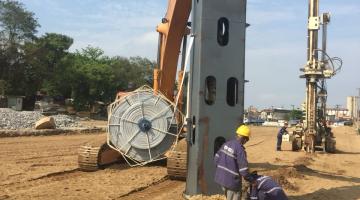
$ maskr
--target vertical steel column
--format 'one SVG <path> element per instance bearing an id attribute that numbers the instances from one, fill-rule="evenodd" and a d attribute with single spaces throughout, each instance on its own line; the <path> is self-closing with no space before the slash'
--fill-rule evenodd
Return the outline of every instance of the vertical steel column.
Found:
<path id="1" fill-rule="evenodd" d="M 359 107 L 360 103 L 359 105 L 360 100 L 359 102 L 360 98 L 360 93 L 357 97 L 356 95 L 354 99 L 355 111 L 354 109 L 355 113 L 356 125 L 357 129 L 359 129 L 359 123 L 360 119 L 359 114 Z"/>
<path id="2" fill-rule="evenodd" d="M 330 14 L 328 13 L 323 13 L 322 16 L 322 42 L 321 65 L 321 69 L 325 70 L 326 65 L 327 66 L 329 61 L 326 60 L 327 44 L 327 28 L 328 24 L 330 21 Z M 326 80 L 324 79 L 323 78 L 320 82 L 321 86 L 321 92 L 320 90 L 321 96 L 320 95 L 319 98 L 321 105 L 320 105 L 321 110 L 322 120 L 326 120 L 326 105 L 327 97 Z"/>
<path id="3" fill-rule="evenodd" d="M 214 178 L 215 168 L 213 160 L 215 154 L 220 145 L 225 141 L 235 137 L 235 130 L 243 121 L 244 99 L 244 90 L 245 42 L 246 16 L 246 0 L 228 0 L 224 1 L 204 0 L 193 0 L 193 12 L 192 29 L 194 36 L 194 48 L 192 53 L 191 72 L 191 116 L 188 116 L 189 129 L 188 138 L 188 170 L 185 194 L 190 196 L 200 194 L 217 194 L 222 193 L 220 186 L 214 182 Z"/>
<path id="4" fill-rule="evenodd" d="M 323 52 L 326 52 L 327 50 L 327 27 L 330 20 L 330 14 L 328 13 L 324 13 L 322 16 L 323 21 L 322 28 L 322 48 Z M 325 55 L 326 54 L 322 53 L 322 58 L 321 58 L 324 63 L 325 60 Z"/>
<path id="5" fill-rule="evenodd" d="M 308 152 L 314 152 L 315 148 L 316 123 L 317 117 L 317 83 L 319 74 L 320 66 L 318 60 L 318 32 L 320 23 L 319 16 L 319 0 L 309 0 L 308 30 L 308 59 L 306 69 L 305 68 L 307 91 L 306 99 L 307 106 L 306 110 L 307 114 L 306 120 L 307 130 L 305 134 L 305 145 Z"/>

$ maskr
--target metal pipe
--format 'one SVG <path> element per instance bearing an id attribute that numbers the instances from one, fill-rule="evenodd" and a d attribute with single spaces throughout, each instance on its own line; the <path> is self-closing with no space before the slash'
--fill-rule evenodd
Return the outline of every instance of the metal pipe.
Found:
<path id="1" fill-rule="evenodd" d="M 322 52 L 323 50 L 322 55 L 322 60 L 324 63 L 325 59 L 325 54 L 327 51 L 327 28 L 329 21 L 329 13 L 324 13 L 322 16 L 323 21 L 322 26 Z"/>
<path id="2" fill-rule="evenodd" d="M 316 64 L 318 57 L 318 52 L 314 51 L 314 50 L 318 48 L 318 30 L 316 29 L 309 29 L 309 36 L 308 40 L 309 45 L 308 56 L 309 61 L 314 65 L 310 66 L 313 68 L 316 68 Z M 310 1 L 309 6 L 310 6 L 309 11 L 309 23 L 311 18 L 320 16 L 319 15 L 319 0 L 308 0 Z"/>
<path id="3" fill-rule="evenodd" d="M 186 56 L 187 50 L 186 52 L 187 42 L 187 35 L 184 35 L 183 40 L 182 51 L 181 68 L 179 72 L 178 70 L 178 82 L 177 80 L 178 86 L 178 91 L 176 99 L 178 103 L 178 108 L 181 112 L 182 111 L 183 101 L 183 87 L 184 71 L 186 63 Z M 182 120 L 184 119 L 180 119 L 178 120 Z"/>
<path id="4" fill-rule="evenodd" d="M 192 84 L 193 78 L 193 70 L 194 72 L 193 65 L 194 67 L 193 50 L 190 48 L 189 47 L 190 51 L 188 53 L 189 56 L 191 53 L 191 62 L 189 62 L 188 78 L 187 93 L 186 112 L 186 120 L 187 132 L 188 132 L 187 136 L 187 140 L 190 145 L 194 144 L 192 143 L 193 125 L 196 122 L 193 122 L 191 108 L 192 110 L 192 97 L 191 92 L 193 89 L 193 82 Z M 190 46 L 192 46 L 195 42 L 194 34 L 192 34 L 190 41 Z"/>
<path id="5" fill-rule="evenodd" d="M 183 38 L 182 54 L 181 67 L 181 71 L 184 71 L 185 66 L 186 54 L 187 53 L 186 49 L 187 43 L 187 36 L 186 34 Z"/>
<path id="6" fill-rule="evenodd" d="M 162 46 L 163 34 L 159 32 L 158 43 L 157 61 L 157 63 L 156 67 L 153 72 L 153 84 L 154 94 L 156 95 L 158 93 L 159 89 L 161 71 L 160 67 L 161 57 L 161 52 Z"/>
<path id="7" fill-rule="evenodd" d="M 313 51 L 317 49 L 318 49 L 318 36 L 319 32 L 320 31 L 316 30 L 314 32 L 315 37 L 314 35 L 314 47 Z M 314 17 L 319 17 L 319 0 L 315 0 L 315 4 L 314 7 L 315 5 L 314 12 Z M 313 52 L 315 53 L 315 61 L 318 61 L 318 51 Z M 320 24 L 320 21 L 317 22 Z"/>
<path id="8" fill-rule="evenodd" d="M 306 108 L 307 115 L 306 124 L 306 135 L 305 142 L 308 152 L 314 152 L 315 148 L 315 143 L 316 125 L 317 115 L 316 111 L 317 103 L 317 74 L 311 74 L 307 77 L 306 88 L 307 86 L 306 103 L 307 103 Z M 318 53 L 316 50 L 318 47 L 318 29 L 314 28 L 316 21 L 314 23 L 314 18 L 318 18 L 319 8 L 319 0 L 309 0 L 308 28 L 308 66 L 311 70 L 311 72 L 318 70 Z M 319 21 L 316 23 L 320 23 Z"/>
<path id="9" fill-rule="evenodd" d="M 325 54 L 327 50 L 327 24 L 323 24 L 322 29 L 323 29 L 322 32 L 322 48 L 323 52 L 322 55 L 322 61 L 325 61 Z"/>
<path id="10" fill-rule="evenodd" d="M 310 31 L 308 28 L 307 33 L 307 61 L 310 61 L 311 57 L 310 44 Z M 310 19 L 310 15 L 311 11 L 310 12 L 311 4 L 311 0 L 309 0 L 308 5 L 308 20 Z"/>
<path id="11" fill-rule="evenodd" d="M 158 46 L 157 59 L 157 66 L 159 69 L 160 65 L 161 59 L 161 54 L 162 40 L 162 33 L 159 32 L 158 42 Z"/>

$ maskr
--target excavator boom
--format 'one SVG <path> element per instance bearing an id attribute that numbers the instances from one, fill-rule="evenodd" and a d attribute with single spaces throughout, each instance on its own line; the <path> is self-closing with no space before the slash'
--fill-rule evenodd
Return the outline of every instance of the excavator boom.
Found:
<path id="1" fill-rule="evenodd" d="M 156 29 L 159 34 L 158 66 L 154 71 L 154 82 L 153 84 L 155 96 L 159 93 L 163 94 L 170 102 L 174 101 L 174 93 L 179 54 L 180 53 L 182 41 L 186 41 L 186 35 L 190 32 L 187 25 L 191 9 L 192 0 L 169 0 L 167 12 L 165 16 L 157 27 Z M 115 162 L 119 160 L 121 148 L 115 148 L 112 144 L 106 143 L 105 144 L 98 146 L 85 145 L 80 147 L 78 159 L 79 163 L 79 168 L 85 171 L 93 171 Z M 149 131 L 152 131 L 159 134 L 159 130 L 170 135 L 168 127 L 166 130 L 153 129 L 151 124 L 153 121 L 149 119 L 149 116 L 145 116 L 144 105 L 148 103 L 146 100 L 142 100 L 141 104 L 142 114 L 143 116 L 138 123 L 140 130 L 145 131 L 144 134 L 148 134 Z M 129 133 L 118 132 L 117 128 L 114 129 L 114 126 L 119 126 L 120 122 L 116 124 L 110 122 L 113 118 L 109 117 L 109 130 L 109 134 L 115 137 L 114 135 L 129 134 Z M 116 102 L 119 102 L 127 96 L 130 98 L 132 97 L 131 92 L 126 93 L 119 93 Z M 149 160 L 153 160 L 151 149 L 157 147 L 150 147 L 151 142 L 150 137 L 148 136 L 148 149 L 150 157 Z M 129 102 L 127 98 L 125 102 L 130 104 L 126 106 L 135 106 L 138 102 Z M 179 71 L 179 80 L 181 81 L 183 77 L 183 72 Z M 126 155 L 132 147 L 130 146 L 124 154 Z M 160 105 L 157 100 L 156 103 L 151 105 L 152 106 Z M 116 120 L 123 118 L 120 116 L 115 116 Z M 109 113 L 109 115 L 112 116 L 119 113 Z M 135 137 L 131 137 L 128 141 L 132 141 Z M 120 106 L 112 110 L 116 110 L 122 106 Z M 182 95 L 180 91 L 177 95 Z M 158 115 L 152 119 L 157 119 Z M 176 169 L 174 173 L 179 173 Z M 186 43 L 182 48 L 185 49 Z M 181 107 L 181 103 L 177 106 Z M 182 69 L 185 67 L 182 64 Z M 138 97 L 137 101 L 141 100 Z M 175 158 L 176 163 L 178 159 Z M 145 129 L 148 127 L 150 130 Z M 124 120 L 127 122 L 130 120 Z M 146 95 L 146 93 L 141 93 Z"/>
<path id="2" fill-rule="evenodd" d="M 162 20 L 162 21 L 157 27 L 157 32 L 159 32 L 159 37 L 158 68 L 154 72 L 154 90 L 162 93 L 170 100 L 174 99 L 174 88 L 176 77 L 176 73 L 178 64 L 178 60 L 180 52 L 182 40 L 185 35 L 189 34 L 189 30 L 187 26 L 188 19 L 191 11 L 191 0 L 169 0 L 168 9 L 166 15 Z"/>

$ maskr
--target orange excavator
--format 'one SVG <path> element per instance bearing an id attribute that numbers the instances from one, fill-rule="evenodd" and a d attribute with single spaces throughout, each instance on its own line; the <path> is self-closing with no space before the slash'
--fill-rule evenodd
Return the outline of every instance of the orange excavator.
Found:
<path id="1" fill-rule="evenodd" d="M 157 67 L 154 71 L 154 75 L 153 88 L 143 87 L 131 92 L 126 92 L 118 93 L 115 102 L 110 105 L 108 115 L 108 139 L 100 145 L 84 145 L 79 148 L 78 162 L 80 170 L 89 171 L 93 171 L 104 167 L 115 162 L 121 161 L 125 161 L 132 166 L 142 165 L 162 159 L 168 159 L 168 171 L 170 176 L 184 178 L 186 175 L 186 142 L 183 140 L 179 142 L 184 126 L 182 125 L 183 119 L 181 112 L 183 105 L 183 91 L 181 87 L 183 84 L 187 41 L 187 37 L 190 32 L 188 20 L 191 10 L 192 0 L 169 0 L 167 11 L 166 15 L 156 29 L 159 34 L 158 46 Z M 177 73 L 180 51 L 181 53 L 181 60 L 180 69 Z M 176 80 L 178 88 L 175 88 Z M 177 91 L 176 95 L 173 94 L 176 89 Z"/>

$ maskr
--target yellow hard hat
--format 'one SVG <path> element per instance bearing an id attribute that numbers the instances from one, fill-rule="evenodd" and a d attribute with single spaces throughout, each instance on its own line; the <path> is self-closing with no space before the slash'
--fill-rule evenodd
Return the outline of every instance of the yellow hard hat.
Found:
<path id="1" fill-rule="evenodd" d="M 245 125 L 242 125 L 238 127 L 236 131 L 237 135 L 237 136 L 241 136 L 250 137 L 251 134 L 250 129 L 249 127 Z"/>

